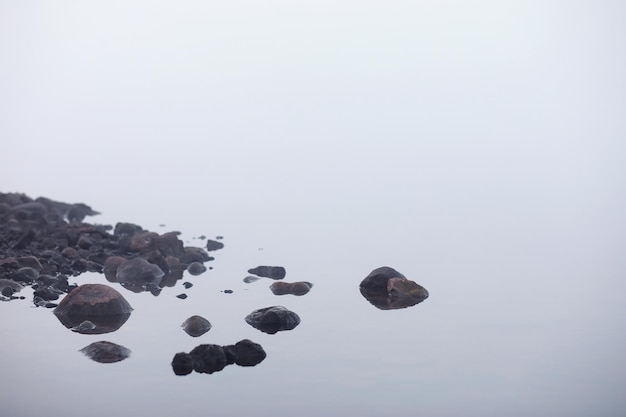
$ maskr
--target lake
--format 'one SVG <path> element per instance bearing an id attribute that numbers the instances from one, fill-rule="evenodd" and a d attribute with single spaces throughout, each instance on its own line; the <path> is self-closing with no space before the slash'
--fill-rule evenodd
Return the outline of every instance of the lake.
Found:
<path id="1" fill-rule="evenodd" d="M 0 70 L 2 142 L 1 191 L 89 205 L 103 214 L 85 219 L 98 225 L 131 222 L 158 233 L 177 231 L 188 246 L 204 246 L 201 235 L 224 242 L 204 275 L 188 275 L 158 296 L 119 289 L 135 310 L 119 331 L 100 335 L 79 334 L 66 329 L 48 309 L 33 307 L 30 288 L 22 291 L 26 299 L 0 303 L 0 354 L 2 415 L 108 416 L 114 414 L 254 416 L 298 415 L 483 416 L 623 416 L 626 406 L 623 388 L 626 383 L 625 182 L 625 54 L 616 41 L 623 38 L 624 6 L 608 3 L 558 7 L 526 3 L 462 5 L 343 2 L 305 6 L 272 2 L 261 7 L 248 1 L 216 6 L 187 1 L 174 8 L 163 3 L 139 2 L 93 5 L 71 2 L 0 6 L 1 55 L 12 64 Z M 175 375 L 170 364 L 176 352 L 188 352 L 200 344 L 230 345 L 244 338 L 260 344 L 268 356 L 255 367 L 230 366 L 212 374 Z M 394 310 L 379 310 L 360 294 L 359 283 L 373 268 L 391 266 L 430 291 L 430 297 L 416 306 Z M 267 335 L 243 321 L 250 311 L 279 304 L 297 313 L 302 322 L 294 329 Z M 285 266 L 288 281 L 308 281 L 315 284 L 306 296 L 273 295 L 268 278 L 245 284 L 248 269 L 260 265 Z M 109 365 L 92 361 L 78 350 L 103 339 L 131 349 L 130 358 Z M 180 324 L 194 313 L 209 319 L 213 329 L 196 339 L 186 334 Z M 101 274 L 87 273 L 69 279 L 76 283 L 108 283 Z"/>

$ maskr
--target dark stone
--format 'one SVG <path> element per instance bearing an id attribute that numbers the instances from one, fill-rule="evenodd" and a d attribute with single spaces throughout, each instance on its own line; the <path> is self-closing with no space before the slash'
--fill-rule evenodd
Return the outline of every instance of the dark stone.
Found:
<path id="1" fill-rule="evenodd" d="M 193 287 L 193 284 L 191 282 L 187 282 L 187 281 L 183 283 L 184 288 L 188 289 L 192 287 Z"/>
<path id="2" fill-rule="evenodd" d="M 284 267 L 278 266 L 257 266 L 259 267 L 252 268 L 248 270 L 248 273 L 256 275 L 261 277 L 265 277 L 277 280 L 283 279 L 286 275 L 286 271 Z"/>
<path id="3" fill-rule="evenodd" d="M 125 347 L 108 341 L 99 341 L 89 345 L 79 350 L 93 360 L 100 363 L 112 363 L 119 362 L 129 357 L 131 353 L 131 351 Z"/>
<path id="4" fill-rule="evenodd" d="M 234 359 L 234 363 L 240 366 L 255 366 L 264 360 L 266 356 L 266 353 L 260 345 L 248 339 L 245 339 L 238 342 L 234 345 L 225 346 L 224 349 L 230 353 Z"/>
<path id="5" fill-rule="evenodd" d="M 206 243 L 206 250 L 209 251 L 215 251 L 223 248 L 224 246 L 225 245 L 221 242 L 213 240 L 207 240 Z"/>
<path id="6" fill-rule="evenodd" d="M 33 293 L 34 296 L 38 296 L 47 301 L 56 300 L 57 300 L 62 292 L 47 286 L 43 286 L 36 289 Z"/>
<path id="7" fill-rule="evenodd" d="M 407 279 L 404 275 L 389 267 L 382 267 L 374 270 L 361 282 L 360 289 L 361 294 L 373 305 L 378 308 L 384 310 L 398 309 L 410 307 L 422 302 L 430 295 L 425 288 L 414 282 Z"/>
<path id="8" fill-rule="evenodd" d="M 116 280 L 126 288 L 137 291 L 144 291 L 149 288 L 158 286 L 165 273 L 157 265 L 153 264 L 142 258 L 137 257 L 123 262 L 117 267 Z"/>
<path id="9" fill-rule="evenodd" d="M 123 296 L 114 289 L 108 286 L 100 284 L 85 284 L 76 288 L 67 295 L 63 299 L 55 309 L 54 313 L 64 326 L 71 329 L 79 325 L 86 320 L 90 321 L 96 324 L 96 331 L 90 333 L 106 333 L 114 331 L 120 328 L 126 321 L 132 312 L 132 308 Z"/>
<path id="10" fill-rule="evenodd" d="M 184 321 L 181 326 L 186 333 L 193 337 L 198 337 L 204 334 L 210 330 L 212 326 L 208 320 L 201 316 L 193 315 Z"/>
<path id="11" fill-rule="evenodd" d="M 228 294 L 232 294 L 233 292 L 233 290 L 227 289 L 223 291 L 224 293 Z"/>
<path id="12" fill-rule="evenodd" d="M 205 272 L 207 269 L 202 263 L 198 262 L 193 262 L 188 266 L 187 270 L 190 274 L 196 276 L 201 274 Z"/>
<path id="13" fill-rule="evenodd" d="M 193 369 L 197 372 L 210 374 L 222 370 L 228 363 L 223 347 L 215 344 L 203 344 L 194 348 L 190 353 L 193 363 Z"/>
<path id="14" fill-rule="evenodd" d="M 182 293 L 176 296 L 176 297 L 180 299 L 186 299 L 188 296 L 184 293 Z"/>
<path id="15" fill-rule="evenodd" d="M 392 268 L 386 266 L 375 269 L 365 278 L 364 278 L 360 284 L 360 287 L 367 288 L 387 288 L 387 284 L 390 278 L 399 277 L 406 278 L 404 275 Z"/>
<path id="16" fill-rule="evenodd" d="M 221 346 L 213 344 L 204 344 L 196 346 L 190 353 L 180 352 L 175 354 L 171 364 L 173 370 L 176 375 L 185 375 L 189 374 L 194 370 L 200 373 L 207 373 L 209 374 L 220 371 L 229 365 L 235 364 L 248 367 L 257 365 L 265 359 L 266 353 L 260 345 L 245 338 L 233 345 Z"/>
<path id="17" fill-rule="evenodd" d="M 299 316 L 295 313 L 281 306 L 272 306 L 252 311 L 245 319 L 246 322 L 257 329 L 269 334 L 274 334 L 279 331 L 290 330 L 294 329 L 300 322 Z"/>
<path id="18" fill-rule="evenodd" d="M 175 354 L 171 364 L 175 374 L 178 375 L 187 375 L 191 373 L 194 369 L 193 362 L 193 358 L 189 353 L 180 352 Z"/>
<path id="19" fill-rule="evenodd" d="M 291 283 L 281 281 L 277 281 L 270 285 L 270 290 L 276 295 L 285 295 L 290 294 L 299 296 L 307 294 L 309 292 L 313 285 L 312 283 L 304 281 L 300 281 Z"/>
<path id="20" fill-rule="evenodd" d="M 251 283 L 257 281 L 262 278 L 256 276 L 250 275 L 245 277 L 244 276 L 243 282 L 246 283 Z"/>

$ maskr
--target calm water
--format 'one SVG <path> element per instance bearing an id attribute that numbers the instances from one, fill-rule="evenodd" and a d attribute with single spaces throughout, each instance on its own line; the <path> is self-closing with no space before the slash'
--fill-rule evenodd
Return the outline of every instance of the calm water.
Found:
<path id="1" fill-rule="evenodd" d="M 127 220 L 159 233 L 178 229 L 189 246 L 203 243 L 194 237 L 223 235 L 225 245 L 204 275 L 184 278 L 194 283 L 192 289 L 165 288 L 159 297 L 120 290 L 135 309 L 127 323 L 115 333 L 97 336 L 76 334 L 62 326 L 49 309 L 33 308 L 29 300 L 0 303 L 0 400 L 2 416 L 103 416 L 118 415 L 321 416 L 623 416 L 626 411 L 626 286 L 625 107 L 624 6 L 618 3 L 544 4 L 525 2 L 408 4 L 340 1 L 312 6 L 238 1 L 217 5 L 188 1 L 174 8 L 159 2 L 88 4 L 61 1 L 0 6 L 0 55 L 12 65 L 0 66 L 0 139 L 2 146 L 0 189 L 69 202 L 85 202 L 104 214 L 89 220 L 107 225 Z M 170 365 L 173 355 L 202 343 L 232 344 L 246 337 L 262 345 L 268 357 L 255 368 L 232 366 L 213 374 L 174 375 Z M 390 311 L 376 309 L 361 296 L 357 285 L 374 267 L 391 266 L 430 290 L 430 298 L 413 308 Z M 263 264 L 285 266 L 288 281 L 311 281 L 315 287 L 303 297 L 272 295 L 267 280 L 244 284 L 248 269 Z M 246 324 L 243 317 L 258 308 L 279 304 L 296 312 L 303 320 L 296 329 L 268 336 Z M 99 339 L 121 344 L 132 351 L 131 357 L 116 364 L 96 364 L 78 350 Z M 190 338 L 179 325 L 193 313 L 207 317 L 214 327 L 200 338 Z M 105 282 L 97 273 L 76 277 L 75 283 Z"/>

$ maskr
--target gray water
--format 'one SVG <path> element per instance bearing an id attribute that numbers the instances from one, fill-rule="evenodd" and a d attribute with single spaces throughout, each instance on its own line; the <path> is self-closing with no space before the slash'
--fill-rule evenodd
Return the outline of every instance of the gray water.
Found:
<path id="1" fill-rule="evenodd" d="M 0 134 L 2 146 L 1 189 L 70 202 L 85 202 L 103 214 L 88 220 L 105 225 L 127 220 L 159 233 L 178 229 L 188 245 L 203 245 L 197 236 L 224 236 L 225 249 L 215 253 L 212 269 L 199 277 L 184 276 L 195 286 L 167 288 L 157 297 L 120 290 L 135 309 L 127 323 L 115 333 L 95 336 L 74 333 L 62 326 L 49 310 L 33 307 L 28 299 L 0 304 L 0 402 L 3 416 L 65 415 L 240 415 L 547 416 L 622 416 L 626 411 L 625 231 L 625 105 L 624 6 L 615 2 L 475 2 L 471 3 L 334 2 L 309 4 L 236 2 L 222 5 L 187 2 L 109 2 L 101 4 L 63 2 L 3 3 L 0 8 Z M 173 375 L 170 363 L 175 352 L 188 351 L 200 343 L 232 344 L 246 337 L 262 345 L 268 357 L 254 368 L 230 366 L 214 374 Z M 431 297 L 412 308 L 381 311 L 362 298 L 357 285 L 372 269 L 388 264 L 428 289 Z M 300 297 L 272 295 L 268 280 L 245 284 L 246 269 L 265 264 L 285 266 L 288 281 L 312 281 L 312 292 Z M 245 323 L 244 317 L 254 309 L 279 304 L 296 312 L 303 320 L 296 329 L 268 336 Z M 98 339 L 121 344 L 133 352 L 128 360 L 100 365 L 78 351 Z M 179 326 L 191 314 L 204 315 L 214 326 L 206 335 L 192 339 Z M 106 282 L 97 273 L 75 277 L 75 283 Z"/>

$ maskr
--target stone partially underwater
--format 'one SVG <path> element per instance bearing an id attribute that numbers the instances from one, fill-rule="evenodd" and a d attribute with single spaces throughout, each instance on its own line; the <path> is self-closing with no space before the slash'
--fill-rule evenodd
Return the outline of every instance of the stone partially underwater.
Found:
<path id="1" fill-rule="evenodd" d="M 189 335 L 193 337 L 198 337 L 204 334 L 209 331 L 212 327 L 211 323 L 202 316 L 194 315 L 184 321 L 181 326 L 185 332 Z"/>
<path id="2" fill-rule="evenodd" d="M 223 370 L 226 366 L 234 364 L 241 366 L 255 366 L 265 359 L 266 353 L 260 345 L 248 339 L 244 339 L 233 345 L 222 346 L 213 344 L 204 344 L 196 346 L 190 353 L 180 352 L 174 355 L 171 365 L 173 370 L 176 375 L 188 375 L 193 371 L 210 374 Z"/>
<path id="3" fill-rule="evenodd" d="M 85 284 L 76 288 L 66 295 L 55 309 L 54 314 L 64 326 L 76 332 L 86 334 L 100 334 L 113 332 L 119 329 L 128 319 L 133 309 L 125 298 L 116 290 L 106 285 L 98 284 Z"/>
<path id="4" fill-rule="evenodd" d="M 404 275 L 392 268 L 388 267 L 381 267 L 372 271 L 360 284 L 360 292 L 371 304 L 380 309 L 385 310 L 398 309 L 410 307 L 422 302 L 429 296 L 428 290 L 413 281 L 407 279 Z"/>
<path id="5" fill-rule="evenodd" d="M 119 362 L 129 357 L 131 353 L 131 351 L 125 347 L 108 341 L 98 341 L 100 342 L 95 342 L 79 350 L 88 357 L 93 360 L 100 363 L 114 363 Z"/>
<path id="6" fill-rule="evenodd" d="M 272 306 L 255 310 L 245 317 L 245 321 L 255 328 L 265 333 L 274 334 L 280 331 L 291 330 L 298 326 L 300 322 L 300 317 L 295 313 L 282 306 Z"/>

